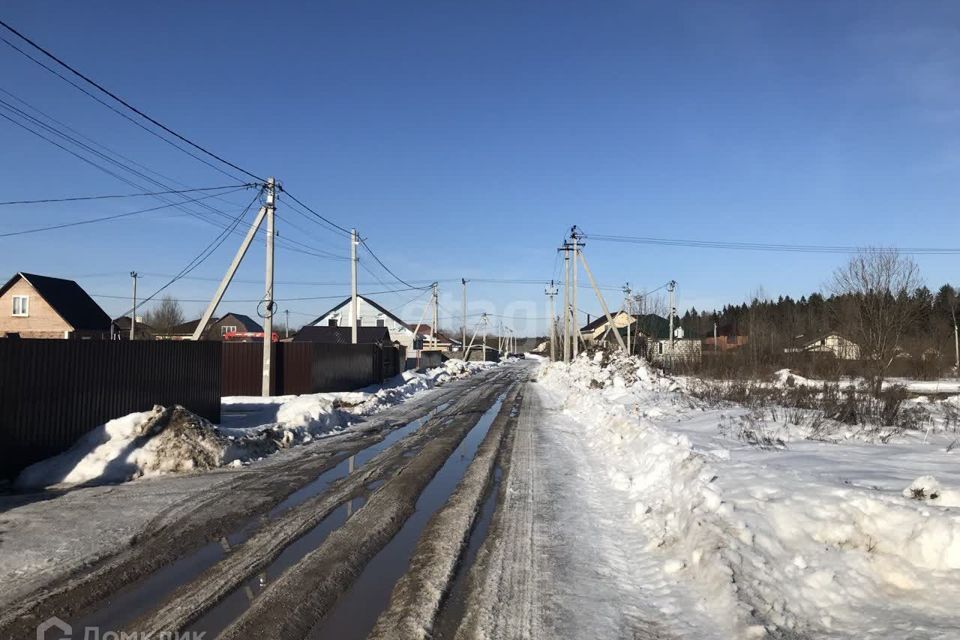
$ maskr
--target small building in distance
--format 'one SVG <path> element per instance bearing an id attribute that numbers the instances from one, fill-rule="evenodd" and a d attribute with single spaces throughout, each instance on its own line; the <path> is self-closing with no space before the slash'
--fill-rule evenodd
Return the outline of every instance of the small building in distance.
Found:
<path id="1" fill-rule="evenodd" d="M 0 336 L 38 339 L 111 339 L 112 321 L 99 305 L 73 280 L 64 279 L 19 272 L 7 281 L 0 289 Z"/>
<path id="2" fill-rule="evenodd" d="M 218 318 L 212 318 L 201 339 L 220 341 L 225 340 L 228 334 L 263 333 L 262 325 L 248 316 L 243 314 L 229 312 Z M 200 318 L 172 327 L 169 331 L 163 332 L 158 331 L 156 337 L 162 340 L 190 340 L 200 322 Z M 258 339 L 262 341 L 262 334 Z"/>
<path id="3" fill-rule="evenodd" d="M 114 334 L 115 339 L 127 340 L 130 336 L 131 320 L 130 316 L 123 316 L 113 320 Z M 152 340 L 156 339 L 156 331 L 149 325 L 143 322 L 142 318 L 138 317 L 136 321 L 135 332 L 135 340 Z"/>
<path id="4" fill-rule="evenodd" d="M 861 351 L 859 345 L 836 332 L 831 331 L 814 337 L 800 335 L 795 338 L 795 346 L 785 349 L 785 353 L 810 353 L 827 354 L 843 360 L 858 360 L 861 356 Z"/>

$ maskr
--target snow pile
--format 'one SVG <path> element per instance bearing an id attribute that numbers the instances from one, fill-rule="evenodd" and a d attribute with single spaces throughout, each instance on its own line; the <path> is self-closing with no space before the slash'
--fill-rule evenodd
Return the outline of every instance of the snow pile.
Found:
<path id="1" fill-rule="evenodd" d="M 845 446 L 813 443 L 784 463 L 786 452 L 749 446 L 718 432 L 720 411 L 707 412 L 675 389 L 675 385 L 633 358 L 582 357 L 570 365 L 552 364 L 542 366 L 539 377 L 544 387 L 582 427 L 584 443 L 605 466 L 613 500 L 626 502 L 622 509 L 648 541 L 644 552 L 661 555 L 664 574 L 700 594 L 705 612 L 724 629 L 724 637 L 843 637 L 847 638 L 954 637 L 960 620 L 953 603 L 960 597 L 960 513 L 960 494 L 928 477 L 888 490 L 856 485 L 835 475 L 852 458 L 843 458 Z M 869 465 L 891 446 L 858 444 L 857 453 L 870 452 L 863 466 L 850 471 L 867 476 L 875 470 Z M 922 455 L 945 456 L 943 449 L 913 449 L 901 464 L 924 466 Z"/>
<path id="2" fill-rule="evenodd" d="M 451 360 L 424 373 L 404 372 L 386 384 L 360 391 L 272 397 L 227 397 L 222 400 L 225 411 L 251 409 L 249 414 L 236 419 L 225 418 L 222 425 L 215 425 L 181 407 L 155 407 L 152 411 L 135 413 L 109 421 L 86 434 L 68 451 L 30 466 L 21 473 L 16 483 L 19 488 L 35 488 L 61 484 L 122 482 L 141 477 L 215 468 L 229 464 L 238 465 L 344 429 L 358 417 L 372 414 L 408 399 L 415 394 L 451 380 L 471 375 L 492 364 Z"/>

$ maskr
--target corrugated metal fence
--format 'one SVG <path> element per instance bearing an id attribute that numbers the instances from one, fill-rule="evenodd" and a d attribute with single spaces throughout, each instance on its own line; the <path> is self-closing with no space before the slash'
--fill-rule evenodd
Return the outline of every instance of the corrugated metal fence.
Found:
<path id="1" fill-rule="evenodd" d="M 33 462 L 65 450 L 90 429 L 111 419 L 160 405 L 180 404 L 217 423 L 220 418 L 221 344 L 217 342 L 38 340 L 8 340 L 0 340 L 0 476 L 11 477 Z"/>
<path id="2" fill-rule="evenodd" d="M 404 349 L 395 347 L 381 347 L 371 344 L 333 344 L 302 342 L 282 342 L 273 344 L 271 359 L 273 388 L 270 393 L 277 395 L 348 391 L 379 383 L 401 372 L 404 359 Z M 221 393 L 225 396 L 241 396 L 260 395 L 262 382 L 262 361 L 263 345 L 258 343 L 228 343 L 223 345 L 222 360 L 223 381 Z"/>

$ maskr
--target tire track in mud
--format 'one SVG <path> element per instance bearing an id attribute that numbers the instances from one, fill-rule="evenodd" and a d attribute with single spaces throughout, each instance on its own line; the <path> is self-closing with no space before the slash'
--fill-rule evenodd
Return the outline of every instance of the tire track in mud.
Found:
<path id="1" fill-rule="evenodd" d="M 433 407 L 470 389 L 481 386 L 497 372 L 493 370 L 442 386 L 425 398 L 400 405 L 384 414 L 372 416 L 343 433 L 325 438 L 315 444 L 282 451 L 263 463 L 237 471 L 215 471 L 210 473 L 236 473 L 236 479 L 218 485 L 208 494 L 190 497 L 190 502 L 173 505 L 152 521 L 131 545 L 52 581 L 7 606 L 0 614 L 0 637 L 14 639 L 32 636 L 38 623 L 52 615 L 68 620 L 92 609 L 118 591 L 208 543 L 227 535 L 260 514 L 268 511 L 298 489 L 358 452 L 384 439 L 389 433 L 413 419 L 427 414 Z"/>
<path id="2" fill-rule="evenodd" d="M 360 466 L 357 470 L 335 481 L 323 492 L 286 511 L 281 518 L 267 522 L 250 538 L 238 546 L 220 562 L 212 566 L 189 584 L 183 585 L 154 612 L 128 625 L 130 631 L 161 633 L 173 633 L 185 629 L 248 580 L 267 568 L 287 548 L 323 522 L 341 505 L 365 493 L 368 486 L 390 475 L 407 464 L 410 456 L 420 450 L 443 430 L 450 416 L 462 411 L 467 403 L 458 399 L 442 412 L 429 418 L 422 426 Z"/>
<path id="3" fill-rule="evenodd" d="M 522 390 L 516 386 L 503 403 L 503 408 L 491 426 L 471 463 L 445 505 L 435 512 L 421 533 L 407 571 L 395 584 L 388 607 L 381 613 L 368 637 L 369 640 L 417 640 L 432 636 L 434 623 L 456 572 L 492 476 L 505 433 L 516 421 L 517 410 L 522 399 Z"/>
<path id="4" fill-rule="evenodd" d="M 338 598 L 349 589 L 371 559 L 391 540 L 413 513 L 419 495 L 497 397 L 516 383 L 516 372 L 500 370 L 483 384 L 472 390 L 459 403 L 472 409 L 452 413 L 446 426 L 393 476 L 373 493 L 362 508 L 298 563 L 289 569 L 254 601 L 249 609 L 219 637 L 226 640 L 264 636 L 274 638 L 305 638 L 315 626 L 334 607 Z"/>

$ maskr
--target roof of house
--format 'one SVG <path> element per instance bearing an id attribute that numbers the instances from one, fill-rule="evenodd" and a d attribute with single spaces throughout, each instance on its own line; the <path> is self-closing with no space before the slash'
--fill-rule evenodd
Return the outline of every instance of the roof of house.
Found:
<path id="1" fill-rule="evenodd" d="M 74 330 L 109 331 L 111 326 L 111 319 L 93 299 L 75 281 L 64 279 L 19 272 L 10 279 L 0 290 L 0 296 L 21 278 L 27 281 L 37 292 Z"/>
<path id="2" fill-rule="evenodd" d="M 129 332 L 131 324 L 131 318 L 128 316 L 123 316 L 113 320 L 113 324 L 122 332 Z M 150 325 L 138 319 L 136 326 L 137 331 L 141 331 L 145 332 L 154 333 L 155 329 Z"/>
<path id="3" fill-rule="evenodd" d="M 301 328 L 293 338 L 293 342 L 310 342 L 342 344 L 352 344 L 352 328 L 345 326 L 306 326 Z M 358 344 L 387 344 L 392 342 L 389 331 L 386 327 L 357 327 Z"/>
<path id="4" fill-rule="evenodd" d="M 211 318 L 208 324 L 207 331 L 213 326 L 230 318 L 237 322 L 239 328 L 246 332 L 262 332 L 264 327 L 247 315 L 229 312 L 220 317 L 215 317 Z M 201 319 L 200 318 L 182 323 L 171 328 L 168 333 L 171 335 L 190 335 L 195 331 Z"/>
<path id="5" fill-rule="evenodd" d="M 261 332 L 264 330 L 262 325 L 247 315 L 230 312 L 227 312 L 215 322 L 223 322 L 229 318 L 232 318 L 242 325 L 244 331 L 251 332 Z"/>
<path id="6" fill-rule="evenodd" d="M 635 328 L 648 337 L 659 339 L 669 339 L 669 320 L 658 315 L 654 314 L 634 314 L 635 324 Z M 581 332 L 591 332 L 607 324 L 607 320 L 606 315 L 602 315 L 581 328 Z M 611 315 L 614 317 L 625 312 L 619 311 Z M 625 333 L 625 326 L 623 330 Z"/>
<path id="7" fill-rule="evenodd" d="M 821 341 L 831 336 L 835 336 L 853 344 L 857 343 L 836 331 L 827 331 L 816 334 L 805 335 L 803 334 L 794 337 L 794 344 L 799 347 L 807 347 L 815 345 Z"/>
<path id="8" fill-rule="evenodd" d="M 400 325 L 407 326 L 402 320 L 390 311 L 369 298 L 358 294 L 358 300 L 361 299 Z M 343 307 L 351 302 L 351 298 L 349 295 L 341 302 L 337 304 L 310 322 L 309 325 L 314 325 L 318 323 L 325 317 L 331 313 Z"/>

